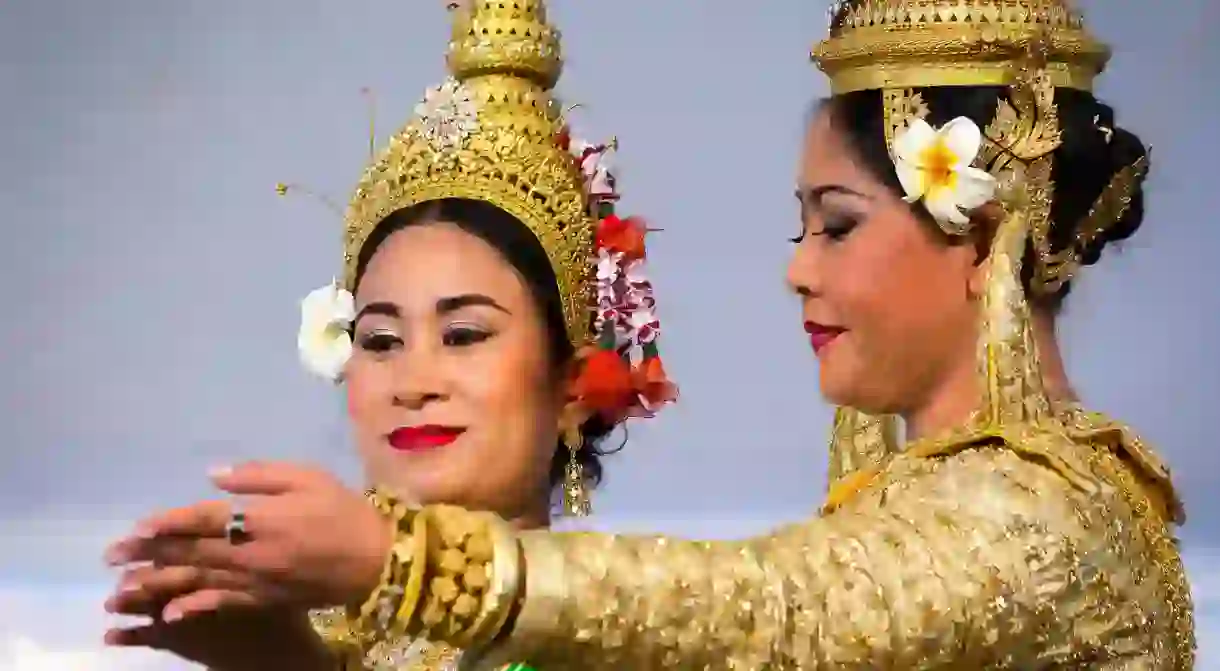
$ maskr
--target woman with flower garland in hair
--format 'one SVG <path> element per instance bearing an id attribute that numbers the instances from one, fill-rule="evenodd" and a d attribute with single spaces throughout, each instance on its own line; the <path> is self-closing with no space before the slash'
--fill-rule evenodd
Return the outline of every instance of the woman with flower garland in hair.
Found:
<path id="1" fill-rule="evenodd" d="M 319 376 L 344 383 L 355 439 L 369 481 L 378 487 L 371 504 L 322 473 L 294 467 L 293 476 L 328 492 L 325 504 L 253 497 L 236 532 L 259 538 L 264 520 L 281 513 L 319 537 L 365 532 L 373 546 L 385 539 L 377 508 L 444 503 L 493 512 L 518 529 L 548 528 L 556 488 L 568 515 L 589 512 L 588 489 L 601 479 L 600 442 L 626 418 L 647 416 L 676 396 L 656 350 L 658 329 L 651 284 L 643 273 L 646 228 L 640 220 L 615 216 L 616 191 L 608 160 L 616 147 L 572 141 L 547 93 L 558 74 L 558 42 L 540 5 L 519 5 L 515 12 L 485 5 L 458 14 L 450 62 L 455 78 L 428 95 L 409 126 L 374 163 L 359 186 L 347 219 L 347 277 L 314 291 L 304 300 L 298 345 L 304 365 Z M 157 554 L 160 566 L 130 569 L 109 608 L 119 613 L 160 616 L 162 622 L 112 633 L 112 643 L 160 647 L 219 669 L 328 668 L 337 656 L 350 668 L 391 668 L 402 671 L 450 668 L 458 654 L 455 647 L 413 636 L 366 644 L 341 609 L 315 612 L 313 633 L 302 609 L 342 604 L 327 595 L 286 585 L 274 591 L 298 610 L 282 614 L 257 608 L 271 597 L 228 573 L 176 560 L 169 549 Z M 538 50 L 534 57 L 494 75 L 469 50 L 489 46 L 501 58 L 524 42 Z M 500 38 L 468 45 L 461 41 L 474 31 L 501 30 L 534 35 L 530 40 Z M 336 556 L 318 567 L 342 572 L 357 565 Z M 355 556 L 377 554 L 371 546 L 355 542 L 344 549 Z M 378 580 L 356 569 L 349 576 L 356 581 Z"/>
<path id="2" fill-rule="evenodd" d="M 368 641 L 423 634 L 468 648 L 463 667 L 492 669 L 508 660 L 525 660 L 545 669 L 1191 669 L 1195 658 L 1191 598 L 1172 531 L 1181 514 L 1166 468 L 1127 426 L 1080 407 L 1059 359 L 1052 320 L 1070 279 L 1111 241 L 1131 235 L 1142 217 L 1146 151 L 1089 92 L 1109 56 L 1063 0 L 855 0 L 835 6 L 830 37 L 813 52 L 835 94 L 811 119 L 798 184 L 802 221 L 787 279 L 803 303 L 802 321 L 820 361 L 824 395 L 842 406 L 832 447 L 837 474 L 820 516 L 760 538 L 726 543 L 513 529 L 501 519 L 447 506 L 386 510 L 393 526 L 381 540 L 381 562 L 365 560 L 360 585 L 309 565 L 339 541 L 301 546 L 254 536 L 247 546 L 191 547 L 191 562 L 233 568 L 260 584 L 276 585 L 288 577 L 321 588 L 333 603 L 353 603 L 354 623 Z M 134 546 L 155 558 L 166 534 L 218 532 L 230 512 L 200 507 L 182 518 L 164 521 Z M 221 482 L 228 491 L 259 491 L 277 480 L 259 469 L 238 469 Z M 892 415 L 905 422 L 906 440 L 890 432 Z"/>

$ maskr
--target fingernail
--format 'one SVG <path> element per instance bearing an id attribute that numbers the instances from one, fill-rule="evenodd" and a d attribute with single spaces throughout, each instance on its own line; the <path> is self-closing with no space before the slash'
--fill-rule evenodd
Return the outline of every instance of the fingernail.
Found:
<path id="1" fill-rule="evenodd" d="M 232 474 L 233 470 L 232 466 L 221 466 L 217 467 L 214 467 L 208 471 L 210 478 L 223 478 Z"/>
<path id="2" fill-rule="evenodd" d="M 183 618 L 183 613 L 177 608 L 172 606 L 166 608 L 163 613 L 162 618 L 165 622 L 170 623 L 175 622 Z"/>
<path id="3" fill-rule="evenodd" d="M 134 531 L 134 535 L 138 538 L 146 540 L 152 539 L 156 537 L 156 531 L 152 527 L 145 525 L 138 525 Z"/>
<path id="4" fill-rule="evenodd" d="M 126 554 L 123 547 L 119 545 L 115 545 L 108 549 L 105 554 L 105 561 L 111 566 L 117 566 L 124 563 Z"/>

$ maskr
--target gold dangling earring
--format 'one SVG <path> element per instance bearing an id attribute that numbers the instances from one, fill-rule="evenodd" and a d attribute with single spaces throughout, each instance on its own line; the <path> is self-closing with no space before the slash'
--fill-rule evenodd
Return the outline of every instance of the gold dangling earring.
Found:
<path id="1" fill-rule="evenodd" d="M 564 512 L 565 516 L 576 517 L 584 517 L 591 514 L 591 503 L 583 467 L 579 459 L 579 452 L 583 443 L 583 439 L 579 427 L 572 426 L 564 431 L 564 442 L 569 452 L 569 458 L 565 471 L 563 486 Z"/>

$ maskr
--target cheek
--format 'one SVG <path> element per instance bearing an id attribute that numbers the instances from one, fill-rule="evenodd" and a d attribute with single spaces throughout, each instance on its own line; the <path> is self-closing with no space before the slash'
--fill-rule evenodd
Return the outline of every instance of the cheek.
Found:
<path id="1" fill-rule="evenodd" d="M 362 435 L 374 431 L 380 417 L 391 403 L 390 374 L 387 364 L 360 359 L 358 354 L 350 362 L 346 372 L 345 383 L 347 409 L 350 421 L 358 434 Z"/>
<path id="2" fill-rule="evenodd" d="M 503 342 L 479 354 L 478 361 L 470 360 L 455 364 L 461 366 L 463 394 L 468 400 L 472 420 L 477 421 L 484 436 L 483 448 L 494 451 L 510 462 L 533 461 L 530 456 L 538 450 L 544 434 L 553 429 L 555 410 L 551 404 L 552 389 L 544 360 L 534 351 L 537 346 L 532 342 Z"/>
<path id="3" fill-rule="evenodd" d="M 862 245 L 842 255 L 827 296 L 850 335 L 857 364 L 887 376 L 903 376 L 913 356 L 942 346 L 944 330 L 951 327 L 955 291 L 960 290 L 964 301 L 964 288 L 955 284 L 944 266 L 926 254 L 926 250 L 913 249 L 905 245 Z"/>

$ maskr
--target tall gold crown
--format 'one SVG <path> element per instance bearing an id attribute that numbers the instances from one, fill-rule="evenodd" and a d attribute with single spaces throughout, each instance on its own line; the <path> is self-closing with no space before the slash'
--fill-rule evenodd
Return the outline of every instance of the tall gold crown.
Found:
<path id="1" fill-rule="evenodd" d="M 1035 42 L 1046 52 L 1045 72 L 1053 86 L 1091 91 L 1095 77 L 1103 71 L 1110 57 L 1109 48 L 1084 31 L 1083 19 L 1066 0 L 838 0 L 830 10 L 830 36 L 813 49 L 811 57 L 829 77 L 833 94 L 873 89 L 966 85 L 1012 85 L 1019 64 Z"/>
<path id="2" fill-rule="evenodd" d="M 377 225 L 394 211 L 428 201 L 453 197 L 480 199 L 507 211 L 531 229 L 548 255 L 559 285 L 569 336 L 576 346 L 588 341 L 590 312 L 588 281 L 595 223 L 590 213 L 583 175 L 578 164 L 560 140 L 564 131 L 561 112 L 550 94 L 562 71 L 559 31 L 548 23 L 543 0 L 452 2 L 453 23 L 447 58 L 450 80 L 430 92 L 410 121 L 371 162 L 357 186 L 345 216 L 345 285 L 353 292 L 361 248 Z"/>

